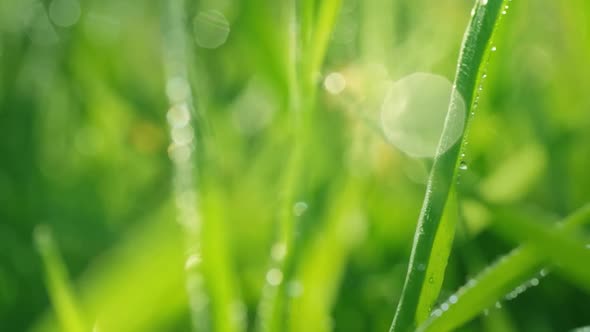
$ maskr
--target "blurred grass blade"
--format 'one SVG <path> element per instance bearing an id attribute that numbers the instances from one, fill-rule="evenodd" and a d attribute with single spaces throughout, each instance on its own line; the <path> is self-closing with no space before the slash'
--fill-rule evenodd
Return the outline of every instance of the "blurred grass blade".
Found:
<path id="1" fill-rule="evenodd" d="M 454 330 L 472 319 L 485 309 L 493 305 L 496 301 L 528 279 L 542 267 L 547 260 L 532 243 L 526 243 L 500 259 L 493 265 L 484 270 L 474 279 L 470 281 L 451 297 L 446 303 L 448 307 L 444 312 L 440 309 L 435 310 L 429 320 L 419 327 L 418 331 L 425 332 L 441 332 Z M 578 210 L 568 217 L 556 229 L 551 229 L 551 233 L 566 234 L 574 230 L 586 223 L 590 223 L 590 203 Z"/>
<path id="2" fill-rule="evenodd" d="M 177 220 L 183 227 L 187 250 L 185 256 L 186 262 L 195 262 L 200 260 L 202 243 L 201 224 L 201 214 L 197 186 L 194 176 L 197 172 L 192 158 L 195 151 L 200 152 L 204 151 L 202 143 L 197 145 L 196 140 L 178 141 L 173 138 L 184 130 L 194 135 L 193 120 L 192 114 L 196 114 L 194 107 L 194 99 L 189 78 L 190 61 L 187 54 L 190 50 L 186 28 L 186 0 L 165 0 L 162 22 L 163 38 L 163 61 L 166 77 L 166 87 L 170 108 L 167 114 L 172 151 L 179 151 L 188 155 L 184 157 L 175 157 L 172 153 L 171 158 L 174 168 L 173 187 L 177 210 Z M 188 294 L 193 330 L 202 331 L 210 331 L 210 314 L 208 308 L 208 295 L 205 290 L 201 268 L 198 263 L 186 269 L 186 290 Z M 170 93 L 170 88 L 179 85 L 187 91 L 184 93 Z M 169 120 L 179 116 L 184 116 L 187 120 L 176 123 Z M 224 308 L 225 302 L 215 302 Z M 212 283 L 217 286 L 217 280 L 212 278 Z"/>
<path id="3" fill-rule="evenodd" d="M 341 4 L 341 0 L 328 0 L 322 2 L 317 14 L 317 19 L 314 20 L 314 1 L 306 1 L 303 5 L 304 25 L 301 39 L 296 33 L 295 24 L 298 17 L 297 12 L 296 1 L 288 1 L 283 4 L 283 12 L 286 22 L 293 24 L 286 29 L 286 36 L 288 53 L 293 60 L 290 68 L 286 68 L 289 79 L 289 108 L 295 120 L 293 143 L 291 154 L 288 159 L 284 178 L 282 203 L 279 209 L 279 237 L 277 244 L 285 247 L 285 255 L 279 260 L 271 260 L 269 272 L 278 270 L 285 279 L 290 279 L 293 269 L 295 252 L 294 240 L 295 236 L 295 217 L 292 210 L 301 186 L 310 135 L 308 131 L 312 126 L 313 110 L 315 106 L 316 98 L 315 74 L 321 69 L 328 44 Z M 258 310 L 257 331 L 284 331 L 283 326 L 286 314 L 285 284 L 271 285 L 267 282 L 264 287 Z M 296 57 L 297 53 L 302 53 L 301 60 Z M 307 38 L 311 41 L 308 45 L 304 45 Z M 306 46 L 310 49 L 300 49 Z"/>
<path id="4" fill-rule="evenodd" d="M 295 278 L 287 284 L 287 290 L 291 298 L 290 309 L 289 331 L 294 332 L 305 331 L 326 332 L 331 331 L 331 314 L 348 258 L 352 249 L 363 236 L 365 225 L 364 217 L 358 205 L 358 197 L 359 191 L 354 182 L 350 182 L 339 194 L 334 195 L 333 203 L 328 214 L 324 228 L 316 237 L 303 253 Z"/>
<path id="5" fill-rule="evenodd" d="M 75 297 L 72 285 L 71 285 L 65 265 L 60 255 L 52 234 L 48 226 L 38 226 L 34 232 L 34 240 L 36 248 L 42 259 L 44 267 L 46 283 L 50 298 L 62 328 L 61 330 L 65 332 L 83 332 L 88 331 L 88 329 L 80 309 L 81 308 Z"/>
<path id="6" fill-rule="evenodd" d="M 178 226 L 170 222 L 174 217 L 169 204 L 166 208 L 160 209 L 147 222 L 143 222 L 139 230 L 131 233 L 122 243 L 92 265 L 83 275 L 80 281 L 81 301 L 90 318 L 96 319 L 101 331 L 122 332 L 138 332 L 149 331 L 158 326 L 163 326 L 172 319 L 175 319 L 187 311 L 187 299 L 184 287 L 184 277 L 183 238 Z M 55 325 L 50 315 L 45 315 L 33 326 L 32 331 L 38 332 L 61 331 Z"/>
<path id="7" fill-rule="evenodd" d="M 403 332 L 413 330 L 420 322 L 418 315 L 422 315 L 429 308 L 419 308 L 419 304 L 426 305 L 428 301 L 420 302 L 422 290 L 429 289 L 426 270 L 445 270 L 430 266 L 432 253 L 440 251 L 434 245 L 441 221 L 452 185 L 455 181 L 459 160 L 460 147 L 464 137 L 464 136 L 446 152 L 438 155 L 434 160 L 415 234 L 413 246 L 405 282 L 402 293 L 391 328 L 391 332 Z M 453 114 L 462 97 L 466 102 L 466 119 L 471 113 L 471 107 L 484 65 L 484 58 L 490 47 L 491 40 L 497 24 L 501 9 L 504 4 L 503 0 L 490 0 L 486 2 L 477 1 L 474 10 L 474 14 L 470 22 L 464 37 L 456 74 L 455 83 L 450 102 L 448 114 Z M 444 144 L 451 126 L 447 125 L 451 120 L 448 116 L 446 122 L 440 142 Z M 434 286 L 427 298 L 433 298 L 437 293 Z M 444 247 L 449 244 L 435 243 Z M 444 277 L 439 274 L 438 278 Z"/>
<path id="8" fill-rule="evenodd" d="M 203 258 L 203 271 L 206 277 L 205 282 L 212 300 L 213 324 L 215 332 L 237 332 L 245 329 L 245 314 L 244 305 L 239 295 L 237 282 L 235 278 L 237 274 L 233 271 L 232 266 L 231 246 L 228 240 L 225 213 L 224 208 L 228 205 L 224 203 L 223 196 L 215 189 L 207 186 L 206 195 L 203 199 L 203 209 L 206 220 L 203 226 L 202 244 Z"/>
<path id="9" fill-rule="evenodd" d="M 516 214 L 501 212 L 500 217 L 492 226 L 507 239 L 516 242 L 528 242 L 554 265 L 567 277 L 590 293 L 590 270 L 587 264 L 590 260 L 590 251 L 585 247 L 585 243 L 577 239 L 570 234 L 566 234 L 562 232 L 557 232 L 552 228 Z"/>
<path id="10" fill-rule="evenodd" d="M 304 69 L 305 79 L 309 79 L 309 83 L 313 84 L 313 79 L 315 76 L 321 69 L 328 46 L 330 37 L 336 23 L 342 2 L 342 0 L 325 0 L 321 2 L 318 11 L 318 15 L 311 39 L 309 59 L 309 68 Z"/>
<path id="11" fill-rule="evenodd" d="M 498 204 L 513 202 L 524 196 L 542 176 L 544 171 L 547 166 L 547 158 L 546 153 L 543 147 L 535 145 L 528 145 L 503 162 L 499 163 L 500 166 L 484 180 L 480 185 L 480 191 L 486 201 Z"/>

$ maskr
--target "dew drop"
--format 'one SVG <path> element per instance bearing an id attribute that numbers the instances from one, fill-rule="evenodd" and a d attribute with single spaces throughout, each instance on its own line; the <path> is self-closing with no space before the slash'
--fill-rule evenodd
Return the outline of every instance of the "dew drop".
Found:
<path id="1" fill-rule="evenodd" d="M 432 315 L 438 317 L 442 316 L 443 312 L 441 309 L 437 309 L 433 311 Z"/>
<path id="2" fill-rule="evenodd" d="M 180 128 L 185 127 L 189 124 L 190 118 L 190 112 L 187 104 L 181 104 L 172 107 L 167 113 L 166 117 L 168 122 L 171 127 L 176 128 Z"/>
<path id="3" fill-rule="evenodd" d="M 444 302 L 441 306 L 441 308 L 443 311 L 447 311 L 449 308 L 449 304 L 445 302 L 445 304 Z"/>
<path id="4" fill-rule="evenodd" d="M 495 52 L 497 50 L 496 46 L 493 46 L 491 49 L 492 52 Z"/>
<path id="5" fill-rule="evenodd" d="M 267 282 L 272 286 L 276 286 L 280 285 L 283 279 L 283 274 L 281 270 L 276 268 L 273 268 L 267 272 L 266 277 Z"/>
<path id="6" fill-rule="evenodd" d="M 461 160 L 459 167 L 460 170 L 467 170 L 468 168 L 468 166 L 466 162 L 462 161 Z"/>
<path id="7" fill-rule="evenodd" d="M 271 254 L 272 258 L 276 261 L 280 261 L 283 260 L 286 255 L 287 251 L 286 245 L 284 243 L 280 242 L 275 244 L 274 244 L 271 250 Z"/>
<path id="8" fill-rule="evenodd" d="M 449 298 L 449 302 L 452 304 L 453 304 L 457 303 L 458 299 L 459 298 L 455 295 L 453 295 Z"/>
<path id="9" fill-rule="evenodd" d="M 338 72 L 333 72 L 326 76 L 325 80 L 324 81 L 324 86 L 327 91 L 331 94 L 336 95 L 341 93 L 346 87 L 346 80 L 344 76 L 340 73 Z"/>
<path id="10" fill-rule="evenodd" d="M 307 211 L 308 207 L 307 203 L 303 202 L 298 202 L 294 204 L 293 209 L 293 213 L 296 217 L 300 217 Z"/>
<path id="11" fill-rule="evenodd" d="M 185 265 L 185 270 L 189 270 L 194 268 L 198 266 L 201 262 L 201 256 L 197 254 L 192 254 L 194 255 L 190 255 L 186 260 Z"/>
<path id="12" fill-rule="evenodd" d="M 301 296 L 303 293 L 303 287 L 301 283 L 297 280 L 293 280 L 288 283 L 287 290 L 287 294 L 291 297 L 295 298 Z"/>
<path id="13" fill-rule="evenodd" d="M 187 80 L 183 77 L 179 76 L 180 77 L 175 77 L 170 79 L 166 84 L 166 93 L 169 99 L 174 103 L 180 103 L 185 102 L 188 98 L 190 94 L 190 86 Z"/>
<path id="14" fill-rule="evenodd" d="M 480 1 L 481 5 L 485 6 L 486 4 L 487 6 L 488 0 L 482 0 Z"/>

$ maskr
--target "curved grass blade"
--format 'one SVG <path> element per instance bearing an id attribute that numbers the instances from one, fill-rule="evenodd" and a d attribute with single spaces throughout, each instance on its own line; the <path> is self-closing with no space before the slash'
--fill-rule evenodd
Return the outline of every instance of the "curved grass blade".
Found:
<path id="1" fill-rule="evenodd" d="M 493 265 L 486 269 L 449 298 L 444 315 L 441 309 L 435 310 L 433 316 L 417 329 L 421 332 L 442 331 L 452 331 L 472 319 L 485 309 L 491 306 L 500 298 L 525 281 L 542 268 L 546 260 L 544 256 L 530 243 L 526 243 L 500 259 Z M 560 234 L 566 234 L 590 222 L 590 203 L 578 210 L 565 219 L 557 228 Z"/>
<path id="2" fill-rule="evenodd" d="M 416 229 L 413 246 L 405 282 L 402 293 L 391 328 L 391 332 L 403 332 L 413 330 L 419 322 L 417 314 L 422 313 L 429 310 L 427 301 L 420 301 L 422 292 L 429 288 L 426 271 L 430 269 L 432 253 L 438 250 L 434 246 L 436 236 L 441 226 L 441 221 L 452 185 L 455 181 L 459 160 L 459 155 L 462 138 L 446 152 L 441 154 L 435 158 L 428 183 L 426 193 Z M 466 118 L 470 117 L 471 107 L 481 72 L 484 66 L 484 58 L 490 47 L 491 40 L 497 24 L 504 1 L 500 0 L 477 1 L 474 12 L 464 37 L 457 69 L 454 88 L 451 97 L 449 108 L 449 114 L 454 114 L 461 97 L 470 105 L 466 109 Z M 445 141 L 450 129 L 446 124 L 440 141 L 448 146 Z M 439 292 L 433 283 L 431 296 Z M 447 118 L 447 124 L 454 119 Z"/>

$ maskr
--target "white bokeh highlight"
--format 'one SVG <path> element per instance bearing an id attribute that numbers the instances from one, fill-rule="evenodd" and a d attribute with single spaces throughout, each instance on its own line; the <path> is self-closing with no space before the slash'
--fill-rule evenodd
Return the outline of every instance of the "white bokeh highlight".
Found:
<path id="1" fill-rule="evenodd" d="M 381 109 L 381 124 L 386 139 L 397 148 L 408 155 L 414 157 L 434 157 L 445 152 L 456 143 L 463 133 L 465 121 L 465 103 L 462 98 L 457 98 L 455 107 L 450 108 L 452 112 L 447 115 L 453 89 L 452 83 L 445 77 L 427 73 L 413 73 L 393 83 L 386 96 Z M 441 141 L 441 137 L 446 120 L 448 129 L 445 136 Z"/>

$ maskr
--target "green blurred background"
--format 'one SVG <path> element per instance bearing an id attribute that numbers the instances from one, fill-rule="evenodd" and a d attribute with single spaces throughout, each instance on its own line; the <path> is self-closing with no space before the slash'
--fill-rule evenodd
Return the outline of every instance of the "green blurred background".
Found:
<path id="1" fill-rule="evenodd" d="M 474 1 L 461 0 L 343 0 L 318 79 L 316 105 L 304 130 L 295 135 L 289 105 L 289 59 L 285 47 L 289 22 L 281 15 L 285 1 L 255 0 L 187 0 L 180 17 L 169 15 L 168 1 L 64 0 L 0 0 L 0 331 L 69 331 L 56 323 L 54 308 L 62 306 L 61 317 L 83 317 L 82 326 L 112 325 L 110 331 L 191 331 L 190 302 L 185 294 L 185 254 L 191 252 L 191 231 L 177 223 L 183 207 L 176 209 L 186 193 L 199 216 L 204 281 L 215 331 L 254 330 L 257 308 L 267 279 L 271 252 L 275 253 L 284 178 L 294 140 L 306 141 L 301 171 L 295 179 L 296 255 L 291 280 L 286 280 L 290 304 L 287 324 L 292 331 L 387 331 L 402 287 L 416 221 L 421 206 L 431 159 L 410 158 L 388 143 L 382 134 L 379 114 L 388 83 L 415 72 L 429 72 L 453 80 L 460 44 Z M 590 199 L 590 1 L 514 0 L 497 34 L 481 97 L 468 135 L 467 164 L 458 187 L 461 221 L 441 295 L 444 299 L 500 255 L 513 248 L 488 230 L 491 212 L 480 201 L 480 196 L 499 204 L 518 204 L 548 219 L 564 216 Z M 590 297 L 570 283 L 551 274 L 518 298 L 503 303 L 464 327 L 462 331 L 567 331 L 590 323 Z M 189 157 L 174 155 L 167 118 L 166 31 L 175 19 L 186 28 L 186 64 L 194 102 L 189 138 L 195 147 Z M 330 91 L 329 74 L 347 83 L 342 91 Z"/>

